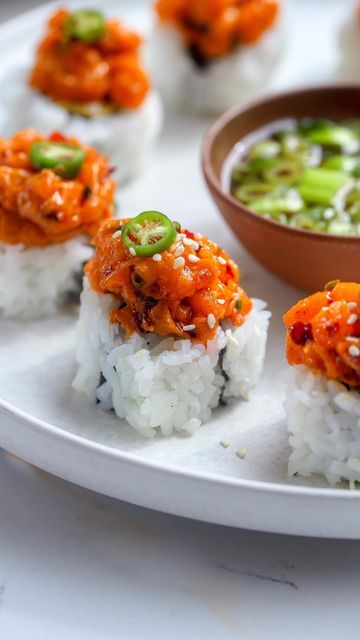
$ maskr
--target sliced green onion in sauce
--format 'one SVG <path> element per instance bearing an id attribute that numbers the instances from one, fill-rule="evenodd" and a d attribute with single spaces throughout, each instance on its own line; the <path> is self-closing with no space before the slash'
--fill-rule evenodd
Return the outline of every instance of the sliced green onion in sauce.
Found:
<path id="1" fill-rule="evenodd" d="M 337 126 L 330 126 L 327 128 L 323 128 L 315 129 L 308 134 L 309 139 L 313 142 L 324 146 L 342 148 L 350 147 L 357 144 L 357 138 L 353 131 L 347 127 Z"/>
<path id="2" fill-rule="evenodd" d="M 275 122 L 256 134 L 256 142 L 244 138 L 241 145 L 236 145 L 228 160 L 234 157 L 230 177 L 230 186 L 233 197 L 257 214 L 292 227 L 317 232 L 338 235 L 360 235 L 360 118 L 335 122 L 322 118 L 305 118 L 301 120 L 287 120 Z"/>

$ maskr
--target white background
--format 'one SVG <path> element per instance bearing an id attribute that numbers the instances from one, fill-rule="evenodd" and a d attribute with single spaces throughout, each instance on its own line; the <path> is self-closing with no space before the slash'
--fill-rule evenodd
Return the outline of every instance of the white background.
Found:
<path id="1" fill-rule="evenodd" d="M 222 640 L 303 639 L 329 640 L 339 636 L 351 640 L 359 638 L 360 542 L 325 541 L 252 533 L 193 522 L 137 508 L 90 493 L 40 472 L 4 453 L 0 453 L 0 638 L 6 640 L 84 640 L 114 639 L 127 640 L 198 639 Z M 0 0 L 0 21 L 38 4 L 40 0 Z"/>

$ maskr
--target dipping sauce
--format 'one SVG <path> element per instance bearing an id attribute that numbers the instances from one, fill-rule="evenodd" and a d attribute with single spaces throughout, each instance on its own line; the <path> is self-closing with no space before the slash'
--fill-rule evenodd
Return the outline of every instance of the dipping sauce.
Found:
<path id="1" fill-rule="evenodd" d="M 360 235 L 360 120 L 349 120 L 337 123 L 323 119 L 306 118 L 300 121 L 288 121 L 278 122 L 252 136 L 235 148 L 229 158 L 231 165 L 230 187 L 232 195 L 254 212 L 277 222 L 301 229 L 337 235 Z"/>

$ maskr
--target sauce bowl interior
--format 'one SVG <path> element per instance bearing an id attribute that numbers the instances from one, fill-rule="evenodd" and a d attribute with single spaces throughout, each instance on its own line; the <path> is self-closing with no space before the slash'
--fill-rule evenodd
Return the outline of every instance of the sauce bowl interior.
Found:
<path id="1" fill-rule="evenodd" d="M 266 267 L 281 278 L 306 290 L 321 289 L 326 281 L 339 277 L 344 280 L 360 279 L 360 237 L 350 236 L 340 236 L 308 231 L 287 226 L 254 213 L 233 197 L 228 189 L 224 188 L 222 177 L 224 165 L 235 145 L 251 134 L 255 134 L 259 129 L 271 126 L 274 122 L 288 119 L 299 120 L 307 117 L 316 118 L 326 118 L 337 121 L 353 118 L 360 119 L 360 86 L 332 86 L 328 87 L 302 89 L 276 95 L 241 106 L 237 106 L 224 114 L 211 126 L 205 137 L 202 152 L 202 161 L 205 178 L 210 191 L 220 211 L 229 225 L 242 243 L 255 258 Z"/>

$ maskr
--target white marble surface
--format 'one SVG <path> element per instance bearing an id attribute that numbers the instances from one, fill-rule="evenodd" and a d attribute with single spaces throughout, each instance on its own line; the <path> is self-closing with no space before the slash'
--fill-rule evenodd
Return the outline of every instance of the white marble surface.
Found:
<path id="1" fill-rule="evenodd" d="M 328 640 L 340 636 L 352 640 L 359 638 L 358 598 L 360 573 L 360 542 L 324 541 L 253 533 L 188 521 L 123 504 L 83 490 L 40 472 L 0 452 L 0 638 L 6 640 L 155 640 L 172 639 L 223 640 L 304 639 Z M 0 21 L 41 3 L 37 0 L 0 0 Z"/>
<path id="2" fill-rule="evenodd" d="M 0 637 L 9 640 L 94 640 L 107 639 L 136 640 L 191 639 L 208 640 L 317 639 L 343 637 L 352 640 L 359 637 L 358 594 L 360 559 L 360 543 L 295 538 L 246 532 L 176 518 L 123 504 L 86 491 L 43 473 L 6 454 L 0 454 Z"/>

